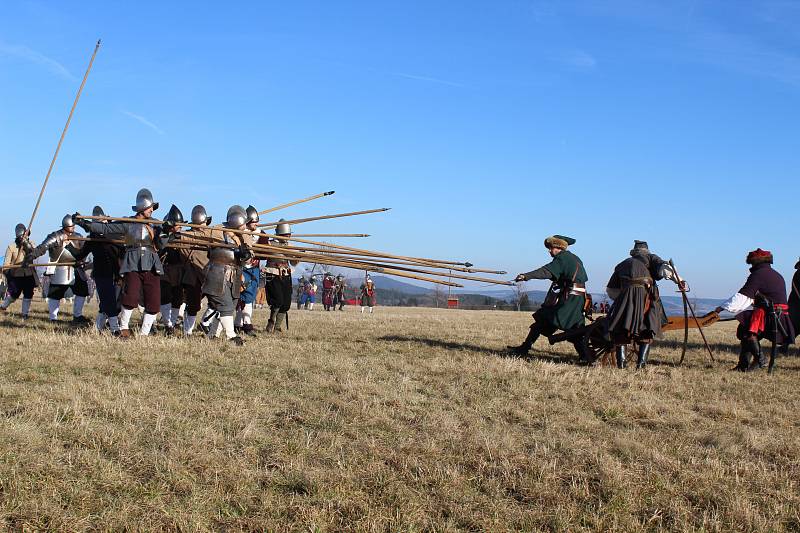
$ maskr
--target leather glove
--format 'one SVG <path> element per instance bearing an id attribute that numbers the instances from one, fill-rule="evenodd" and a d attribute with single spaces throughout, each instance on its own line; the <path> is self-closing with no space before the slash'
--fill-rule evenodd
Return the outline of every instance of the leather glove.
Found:
<path id="1" fill-rule="evenodd" d="M 247 246 L 246 244 L 242 244 L 239 248 L 239 259 L 242 261 L 247 261 L 251 260 L 253 256 L 251 251 Z"/>
<path id="2" fill-rule="evenodd" d="M 517 282 L 522 282 L 526 281 L 524 274 L 520 274 L 518 275 L 517 275 L 514 281 Z"/>
<path id="3" fill-rule="evenodd" d="M 88 232 L 90 231 L 90 221 L 82 218 L 80 212 L 76 212 L 72 214 L 72 219 L 75 225 L 76 225 Z"/>

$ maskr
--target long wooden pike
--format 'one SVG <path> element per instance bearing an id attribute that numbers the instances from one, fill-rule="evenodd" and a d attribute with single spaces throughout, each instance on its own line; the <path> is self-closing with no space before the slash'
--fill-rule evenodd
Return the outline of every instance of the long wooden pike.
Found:
<path id="1" fill-rule="evenodd" d="M 326 192 L 320 193 L 312 196 L 291 202 L 277 206 L 258 212 L 259 215 L 262 215 L 279 210 L 292 206 L 300 204 L 314 200 L 318 198 L 334 195 L 335 191 L 328 191 Z"/>
<path id="2" fill-rule="evenodd" d="M 32 214 L 26 229 L 26 234 L 30 235 L 32 224 L 38 212 L 42 198 L 49 180 L 50 176 L 55 164 L 64 139 L 69 127 L 75 110 L 87 80 L 97 53 L 102 42 L 98 39 L 96 46 L 93 52 L 81 83 L 70 110 L 66 123 L 62 132 L 39 194 Z"/>
<path id="3" fill-rule="evenodd" d="M 392 208 L 381 208 L 377 209 L 373 209 L 328 215 L 281 221 L 262 223 L 257 226 L 262 227 L 274 227 L 281 223 L 297 224 L 320 220 L 324 220 L 338 218 L 369 214 L 383 212 L 390 210 Z"/>
<path id="4" fill-rule="evenodd" d="M 292 234 L 296 237 L 300 237 L 329 238 L 338 238 L 342 237 L 351 238 L 364 238 L 372 236 L 368 234 L 339 234 L 311 233 L 307 233 L 305 234 Z"/>

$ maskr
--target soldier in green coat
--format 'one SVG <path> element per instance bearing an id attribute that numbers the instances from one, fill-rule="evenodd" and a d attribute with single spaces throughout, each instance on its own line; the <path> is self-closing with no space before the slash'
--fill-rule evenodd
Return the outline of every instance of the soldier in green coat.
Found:
<path id="1" fill-rule="evenodd" d="M 581 260 L 574 254 L 568 250 L 569 246 L 575 243 L 575 239 L 559 235 L 546 238 L 544 244 L 552 258 L 550 263 L 530 272 L 518 275 L 514 281 L 520 282 L 535 279 L 550 279 L 552 284 L 540 309 L 533 314 L 534 320 L 527 337 L 521 345 L 509 347 L 514 355 L 526 356 L 534 343 L 540 335 L 550 336 L 558 330 L 565 331 L 584 326 L 585 322 L 586 289 L 585 284 L 588 278 Z M 580 340 L 572 342 L 582 362 L 589 361 Z"/>

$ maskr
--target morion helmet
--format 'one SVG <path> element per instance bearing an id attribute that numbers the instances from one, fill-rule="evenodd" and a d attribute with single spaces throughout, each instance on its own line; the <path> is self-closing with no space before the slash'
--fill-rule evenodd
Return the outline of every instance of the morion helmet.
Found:
<path id="1" fill-rule="evenodd" d="M 75 226 L 74 219 L 73 221 L 72 215 L 68 214 L 68 215 L 63 216 L 61 226 L 62 224 L 62 229 L 64 229 Z"/>
<path id="2" fill-rule="evenodd" d="M 210 225 L 212 218 L 211 216 L 208 216 L 206 210 L 204 206 L 198 204 L 192 209 L 191 216 L 191 223 L 196 225 L 203 224 Z"/>
<path id="3" fill-rule="evenodd" d="M 285 219 L 281 218 L 275 229 L 275 234 L 279 236 L 290 236 L 292 232 L 290 225 Z"/>
<path id="4" fill-rule="evenodd" d="M 15 238 L 19 238 L 23 236 L 26 232 L 26 228 L 24 224 L 20 223 L 15 226 Z"/>
<path id="5" fill-rule="evenodd" d="M 185 221 L 181 211 L 176 205 L 172 204 L 168 212 L 164 218 L 164 222 L 169 222 L 177 224 L 183 223 Z"/>
<path id="6" fill-rule="evenodd" d="M 247 219 L 247 223 L 258 223 L 260 220 L 259 215 L 257 210 L 253 205 L 249 205 L 246 210 Z"/>
<path id="7" fill-rule="evenodd" d="M 132 210 L 137 213 L 139 213 L 151 207 L 152 207 L 154 211 L 158 209 L 159 203 L 153 201 L 153 196 L 149 189 L 145 188 L 141 188 L 137 194 L 136 199 L 136 205 L 132 206 Z"/>
<path id="8" fill-rule="evenodd" d="M 229 208 L 226 217 L 226 225 L 230 228 L 237 228 L 245 224 L 247 220 L 247 214 L 244 208 L 239 205 L 234 205 Z"/>
<path id="9" fill-rule="evenodd" d="M 105 216 L 105 213 L 101 206 L 97 205 L 93 208 L 92 212 L 92 216 Z"/>

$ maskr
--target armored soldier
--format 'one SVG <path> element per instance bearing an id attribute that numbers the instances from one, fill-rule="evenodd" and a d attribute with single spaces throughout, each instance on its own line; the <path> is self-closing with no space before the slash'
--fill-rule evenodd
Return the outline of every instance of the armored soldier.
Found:
<path id="1" fill-rule="evenodd" d="M 284 325 L 288 331 L 288 312 L 291 306 L 292 286 L 292 266 L 299 264 L 299 260 L 291 260 L 274 256 L 267 259 L 265 270 L 267 297 L 270 308 L 270 316 L 266 328 L 266 332 L 282 332 Z M 281 218 L 275 229 L 276 236 L 286 238 L 291 237 L 291 225 Z M 288 241 L 281 239 L 273 239 L 269 244 L 279 247 L 288 246 Z"/>
<path id="2" fill-rule="evenodd" d="M 38 281 L 33 267 L 23 265 L 26 261 L 28 253 L 23 243 L 27 235 L 26 227 L 22 224 L 17 224 L 15 228 L 15 240 L 7 248 L 4 260 L 4 267 L 16 266 L 16 268 L 7 268 L 3 271 L 7 280 L 7 294 L 0 307 L 0 312 L 5 312 L 11 304 L 22 295 L 23 299 L 21 309 L 21 315 L 24 320 L 28 318 L 35 288 Z"/>
<path id="3" fill-rule="evenodd" d="M 614 301 L 613 309 L 607 320 L 609 333 L 616 350 L 616 362 L 618 368 L 626 368 L 626 345 L 632 341 L 638 345 L 638 356 L 636 368 L 641 369 L 646 365 L 652 340 L 660 334 L 662 327 L 667 321 L 656 281 L 666 279 L 679 283 L 678 279 L 669 263 L 649 251 L 648 244 L 644 241 L 635 240 L 629 257 L 617 265 L 607 285 L 606 292 Z"/>
<path id="4" fill-rule="evenodd" d="M 74 295 L 72 324 L 81 325 L 89 321 L 83 316 L 83 307 L 88 293 L 87 276 L 83 269 L 77 265 L 76 257 L 81 247 L 69 239 L 76 235 L 74 216 L 68 214 L 62 218 L 62 228 L 48 235 L 40 245 L 33 248 L 26 239 L 23 244 L 28 250 L 26 259 L 30 262 L 48 251 L 50 263 L 60 263 L 62 264 L 48 266 L 45 275 L 50 276 L 50 281 L 47 295 L 50 321 L 56 321 L 59 313 L 60 301 L 70 289 Z"/>
<path id="5" fill-rule="evenodd" d="M 365 312 L 365 308 L 369 308 L 369 312 L 371 315 L 376 304 L 376 293 L 373 280 L 367 275 L 365 282 L 361 285 L 360 290 L 361 290 L 360 297 L 361 313 Z"/>
<path id="6" fill-rule="evenodd" d="M 189 336 L 193 333 L 203 296 L 202 287 L 205 276 L 205 270 L 209 261 L 207 251 L 187 247 L 179 250 L 184 256 L 181 280 L 186 305 L 183 326 L 183 332 L 185 336 Z M 191 227 L 181 239 L 185 242 L 197 241 L 203 242 L 212 234 L 210 229 L 199 227 Z M 207 215 L 206 209 L 201 205 L 197 205 L 192 209 L 191 218 L 191 223 L 196 226 L 210 225 L 212 217 Z"/>
<path id="7" fill-rule="evenodd" d="M 235 325 L 245 335 L 255 336 L 255 332 L 252 324 L 253 310 L 259 288 L 260 276 L 260 259 L 253 257 L 244 266 L 242 273 L 242 290 L 237 311 Z M 247 219 L 246 230 L 257 233 L 260 219 L 257 209 L 251 205 L 246 210 Z M 266 234 L 262 236 L 250 234 L 240 235 L 248 244 L 267 243 Z"/>
<path id="8" fill-rule="evenodd" d="M 325 271 L 323 279 L 323 294 L 322 298 L 323 304 L 325 311 L 331 311 L 333 308 L 333 302 L 335 281 L 331 273 Z"/>
<path id="9" fill-rule="evenodd" d="M 584 311 L 586 303 L 586 293 L 585 284 L 588 278 L 581 260 L 574 254 L 568 250 L 569 246 L 575 243 L 575 239 L 558 234 L 545 239 L 544 244 L 552 258 L 550 263 L 530 272 L 518 275 L 514 281 L 520 282 L 535 279 L 546 279 L 551 281 L 551 286 L 541 307 L 533 315 L 534 321 L 526 338 L 521 345 L 509 347 L 514 355 L 526 356 L 533 345 L 540 335 L 550 336 L 558 330 L 565 331 L 583 326 L 585 319 Z M 582 362 L 589 362 L 581 341 L 575 341 L 573 344 Z"/>
<path id="10" fill-rule="evenodd" d="M 340 274 L 336 276 L 336 280 L 334 290 L 334 297 L 333 306 L 335 309 L 338 305 L 338 310 L 342 311 L 346 301 L 346 281 L 343 275 Z"/>
<path id="11" fill-rule="evenodd" d="M 210 338 L 216 337 L 223 330 L 227 339 L 237 345 L 244 345 L 244 340 L 235 333 L 234 326 L 234 312 L 237 306 L 242 285 L 242 266 L 253 258 L 250 248 L 240 234 L 223 230 L 212 230 L 212 238 L 221 245 L 212 244 L 208 253 L 209 262 L 202 288 L 203 294 L 207 297 L 209 307 L 215 314 L 208 334 Z M 241 230 L 245 228 L 247 217 L 245 210 L 240 205 L 234 205 L 227 212 L 224 228 L 228 229 Z"/>
<path id="12" fill-rule="evenodd" d="M 176 247 L 161 250 L 160 255 L 165 273 L 160 279 L 160 301 L 161 321 L 167 335 L 172 335 L 179 318 L 180 309 L 184 302 L 184 291 L 182 280 L 184 269 L 185 256 L 182 250 Z M 172 204 L 163 221 L 162 232 L 172 237 L 173 242 L 179 242 L 180 238 L 178 234 L 181 224 L 185 221 L 181 211 L 176 205 Z"/>
<path id="13" fill-rule="evenodd" d="M 761 350 L 760 339 L 766 338 L 780 345 L 792 344 L 795 337 L 793 324 L 789 317 L 785 281 L 781 275 L 772 268 L 773 256 L 771 252 L 759 248 L 748 253 L 746 263 L 751 265 L 750 273 L 743 287 L 723 304 L 714 310 L 718 313 L 725 311 L 734 313 L 739 323 L 736 335 L 740 342 L 740 352 L 738 364 L 732 369 L 744 372 L 762 369 L 767 365 L 767 360 Z M 777 328 L 777 336 L 773 332 Z"/>
<path id="14" fill-rule="evenodd" d="M 81 262 L 91 253 L 93 266 L 91 276 L 94 281 L 99 301 L 99 311 L 95 323 L 98 331 L 103 331 L 107 323 L 113 335 L 118 335 L 120 330 L 118 319 L 120 308 L 117 288 L 121 280 L 120 271 L 120 260 L 123 254 L 123 249 L 121 245 L 110 242 L 100 242 L 105 239 L 105 234 L 89 232 L 89 237 L 96 240 L 89 241 L 84 244 L 75 259 Z M 100 206 L 94 206 L 92 216 L 104 216 L 105 214 Z"/>
<path id="15" fill-rule="evenodd" d="M 120 271 L 123 278 L 123 290 L 121 300 L 122 308 L 119 315 L 120 337 L 126 339 L 131 337 L 129 325 L 133 310 L 138 307 L 142 295 L 145 309 L 139 334 L 145 336 L 149 334 L 160 309 L 160 277 L 164 271 L 158 252 L 166 240 L 161 238 L 160 229 L 144 221 L 150 219 L 154 210 L 158 209 L 159 204 L 153 200 L 152 193 L 144 187 L 137 193 L 136 204 L 131 207 L 135 214 L 134 218 L 140 219 L 144 222 L 82 222 L 81 226 L 88 231 L 105 235 L 123 237 L 125 245 Z"/>

